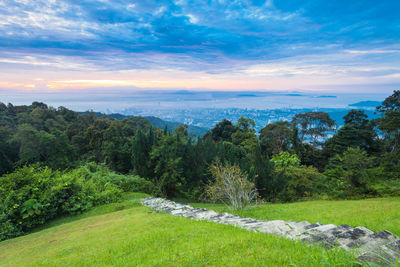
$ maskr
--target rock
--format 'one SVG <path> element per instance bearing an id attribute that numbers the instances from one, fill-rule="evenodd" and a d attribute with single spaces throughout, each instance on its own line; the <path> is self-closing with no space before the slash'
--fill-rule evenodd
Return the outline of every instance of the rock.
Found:
<path id="1" fill-rule="evenodd" d="M 390 243 L 391 244 L 385 245 L 392 249 L 398 251 L 400 251 L 400 239 L 399 239 L 395 241 Z"/>
<path id="2" fill-rule="evenodd" d="M 322 224 L 320 223 L 312 223 L 314 224 L 310 224 L 304 227 L 304 230 L 308 230 L 316 227 L 322 226 Z"/>

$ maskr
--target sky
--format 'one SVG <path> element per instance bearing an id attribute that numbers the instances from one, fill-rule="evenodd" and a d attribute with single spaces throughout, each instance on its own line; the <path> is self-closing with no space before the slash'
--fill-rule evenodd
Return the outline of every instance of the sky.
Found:
<path id="1" fill-rule="evenodd" d="M 375 93 L 389 94 L 400 87 L 400 0 L 359 0 L 355 1 L 299 0 L 211 0 L 205 1 L 189 0 L 145 0 L 141 1 L 109 0 L 0 0 L 0 100 L 4 102 L 18 95 L 33 98 L 45 94 L 88 97 L 95 92 L 122 94 L 137 90 L 213 90 L 290 91 L 331 92 L 370 94 Z"/>

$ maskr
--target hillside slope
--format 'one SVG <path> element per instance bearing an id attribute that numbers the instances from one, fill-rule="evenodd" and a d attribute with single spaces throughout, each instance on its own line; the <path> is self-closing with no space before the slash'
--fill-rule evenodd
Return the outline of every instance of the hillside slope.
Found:
<path id="1" fill-rule="evenodd" d="M 194 221 L 161 213 L 156 213 L 145 207 L 137 206 L 132 208 L 92 217 L 85 218 L 56 226 L 25 236 L 6 241 L 0 243 L 0 266 L 7 266 L 108 266 L 247 266 L 280 266 L 295 265 L 320 266 L 351 265 L 354 257 L 340 250 L 327 250 L 318 246 L 308 246 L 302 243 L 288 240 L 284 238 L 260 233 L 249 232 L 245 230 L 230 226 L 201 221 Z"/>

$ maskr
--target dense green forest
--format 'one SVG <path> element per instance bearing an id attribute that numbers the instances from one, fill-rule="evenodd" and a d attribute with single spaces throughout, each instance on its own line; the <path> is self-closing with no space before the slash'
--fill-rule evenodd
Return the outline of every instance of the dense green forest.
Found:
<path id="1" fill-rule="evenodd" d="M 144 117 L 130 117 L 119 120 L 105 115 L 101 118 L 94 112 L 78 113 L 63 107 L 55 108 L 36 102 L 29 106 L 16 106 L 0 103 L 0 199 L 0 239 L 4 239 L 29 230 L 56 216 L 80 212 L 99 204 L 114 201 L 123 192 L 140 191 L 170 197 L 198 200 L 204 200 L 204 188 L 213 180 L 209 166 L 216 161 L 238 165 L 257 189 L 260 198 L 273 202 L 286 202 L 308 199 L 326 199 L 374 197 L 400 194 L 400 91 L 396 91 L 375 109 L 382 116 L 378 119 L 370 120 L 362 110 L 352 110 L 344 117 L 345 125 L 337 130 L 333 120 L 325 112 L 310 112 L 295 115 L 291 122 L 284 121 L 268 124 L 257 134 L 254 129 L 255 125 L 253 119 L 241 117 L 236 123 L 224 119 L 202 137 L 189 136 L 186 125 L 179 126 L 172 134 L 166 129 L 154 128 Z"/>

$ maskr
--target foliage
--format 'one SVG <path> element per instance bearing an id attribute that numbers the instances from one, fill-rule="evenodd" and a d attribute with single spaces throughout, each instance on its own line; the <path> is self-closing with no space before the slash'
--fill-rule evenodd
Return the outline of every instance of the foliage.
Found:
<path id="1" fill-rule="evenodd" d="M 227 120 L 228 119 L 223 119 L 223 120 L 215 125 L 213 129 L 211 129 L 211 135 L 213 140 L 218 142 L 219 141 L 227 141 L 231 142 L 232 140 L 232 135 L 235 131 L 235 129 L 231 121 Z"/>
<path id="2" fill-rule="evenodd" d="M 235 131 L 232 135 L 232 142 L 233 144 L 244 148 L 247 153 L 251 153 L 257 148 L 258 144 L 258 140 L 255 134 L 255 129 L 254 131 L 255 124 L 254 120 L 253 120 L 249 118 L 244 118 L 243 116 L 238 119 L 236 126 L 235 124 Z"/>
<path id="3" fill-rule="evenodd" d="M 310 144 L 306 143 L 302 143 L 297 150 L 296 153 L 299 157 L 302 165 L 310 166 L 314 166 L 316 168 L 320 171 L 324 170 L 329 159 L 329 155 L 327 158 L 327 154 L 325 150 L 321 149 L 319 149 Z M 328 140 L 325 144 L 330 140 L 328 138 Z"/>
<path id="4" fill-rule="evenodd" d="M 318 198 L 322 196 L 327 194 L 327 188 L 324 182 L 326 179 L 323 174 L 319 173 L 317 169 L 311 166 L 299 166 L 293 165 L 286 167 L 278 167 L 275 171 L 277 175 L 282 175 L 286 185 L 284 189 L 278 194 L 277 199 L 282 202 L 287 202 L 307 199 Z"/>
<path id="5" fill-rule="evenodd" d="M 255 188 L 253 183 L 249 182 L 247 178 L 247 175 L 243 173 L 237 165 L 223 165 L 219 162 L 211 165 L 210 170 L 214 177 L 215 181 L 209 185 L 206 189 L 206 193 L 211 200 L 216 201 L 222 201 L 234 209 L 242 209 L 249 205 L 257 196 L 257 192 Z"/>
<path id="6" fill-rule="evenodd" d="M 367 120 L 368 117 L 363 110 L 351 110 L 348 114 L 344 116 L 345 125 L 338 130 L 336 134 L 325 143 L 324 148 L 325 153 L 327 153 L 331 156 L 342 153 L 349 147 L 355 148 L 358 147 L 366 151 L 370 154 L 373 154 L 379 151 L 380 147 L 379 141 L 377 139 L 377 134 L 374 128 L 374 123 Z"/>
<path id="7" fill-rule="evenodd" d="M 376 108 L 378 112 L 384 114 L 384 117 L 377 119 L 378 127 L 386 134 L 386 138 L 389 142 L 389 147 L 391 152 L 398 153 L 400 146 L 400 90 L 395 90 L 392 95 L 386 98 L 381 105 Z"/>
<path id="8" fill-rule="evenodd" d="M 141 130 L 138 131 L 133 141 L 131 159 L 132 157 L 132 166 L 135 171 L 139 176 L 151 178 L 149 177 L 155 177 L 150 167 L 150 154 L 156 141 L 155 134 L 151 128 L 148 133 L 145 133 Z"/>
<path id="9" fill-rule="evenodd" d="M 396 111 L 400 110 L 400 90 L 394 90 L 393 94 L 385 99 L 380 106 L 376 107 L 377 111 L 381 112 L 392 111 Z"/>
<path id="10" fill-rule="evenodd" d="M 269 156 L 278 154 L 289 149 L 293 132 L 290 123 L 286 121 L 277 121 L 279 122 L 269 124 L 264 127 L 260 132 L 260 136 L 259 137 L 261 145 L 263 149 Z"/>
<path id="11" fill-rule="evenodd" d="M 77 169 L 67 172 L 54 171 L 47 167 L 42 167 L 38 165 L 26 166 L 18 169 L 14 172 L 6 175 L 0 178 L 0 219 L 2 227 L 0 229 L 0 240 L 12 237 L 28 231 L 46 222 L 51 219 L 64 214 L 75 214 L 80 213 L 98 205 L 119 201 L 122 192 L 140 191 L 151 192 L 155 189 L 152 183 L 139 177 L 126 176 L 117 174 L 109 171 L 106 167 L 94 164 L 88 164 Z"/>
<path id="12" fill-rule="evenodd" d="M 39 102 L 35 102 L 28 106 L 0 105 L 0 175 L 11 171 L 15 168 L 28 164 L 39 162 L 54 169 L 64 169 L 76 167 L 83 161 L 105 162 L 113 170 L 123 173 L 128 173 L 132 170 L 131 159 L 133 139 L 137 130 L 147 131 L 152 127 L 146 119 L 138 117 L 130 117 L 119 121 L 107 116 L 90 112 L 80 114 L 62 107 L 56 109 Z"/>
<path id="13" fill-rule="evenodd" d="M 303 190 L 292 190 L 288 194 L 289 180 L 293 184 L 299 179 L 298 183 L 304 183 L 311 178 L 305 179 L 301 176 L 288 177 L 289 168 L 299 168 L 300 173 L 310 175 L 312 166 L 325 175 L 320 177 L 332 188 L 328 197 L 341 198 L 357 198 L 367 196 L 378 196 L 384 194 L 395 194 L 396 190 L 388 190 L 389 184 L 397 185 L 400 178 L 399 121 L 399 91 L 395 91 L 376 109 L 384 116 L 377 120 L 370 120 L 362 110 L 351 110 L 343 117 L 345 124 L 335 134 L 335 125 L 327 113 L 316 111 L 297 114 L 291 122 L 283 121 L 267 124 L 257 136 L 254 121 L 250 118 L 240 117 L 235 124 L 225 119 L 218 123 L 205 136 L 195 138 L 188 134 L 189 126 L 174 126 L 174 133 L 152 127 L 146 119 L 141 117 L 126 117 L 116 114 L 108 116 L 99 113 L 89 112 L 78 113 L 62 107 L 56 109 L 38 101 L 26 106 L 17 106 L 0 104 L 0 175 L 10 173 L 24 165 L 38 163 L 65 174 L 64 178 L 74 180 L 73 171 L 67 178 L 66 172 L 88 162 L 103 164 L 116 173 L 112 175 L 116 186 L 121 190 L 140 190 L 165 196 L 200 200 L 208 183 L 212 178 L 209 167 L 218 157 L 223 162 L 239 166 L 242 171 L 248 174 L 248 180 L 254 183 L 260 195 L 267 201 L 286 201 L 307 197 Z M 312 198 L 325 197 L 324 189 L 317 186 L 311 190 Z M 347 153 L 348 148 L 360 148 L 362 152 Z M 118 176 L 117 173 L 137 175 L 142 178 L 131 176 Z M 81 189 L 90 191 L 98 185 Z M 354 160 L 361 163 L 349 166 Z M 84 205 L 75 209 L 84 209 Z M 33 197 L 40 204 L 39 198 Z"/>
<path id="14" fill-rule="evenodd" d="M 300 165 L 300 161 L 297 156 L 296 154 L 291 154 L 287 152 L 282 152 L 277 155 L 273 156 L 271 160 L 276 168 L 299 167 L 298 166 Z"/>
<path id="15" fill-rule="evenodd" d="M 281 152 L 280 154 L 272 157 L 271 161 L 274 165 L 274 170 L 273 175 L 275 180 L 279 181 L 279 185 L 274 186 L 280 189 L 274 192 L 274 197 L 267 199 L 273 202 L 278 200 L 282 202 L 295 201 L 301 199 L 317 198 L 327 194 L 327 189 L 324 183 L 326 181 L 326 177 L 322 174 L 314 167 L 310 166 L 300 165 L 300 161 L 296 154 L 291 154 L 287 152 Z"/>
<path id="16" fill-rule="evenodd" d="M 252 160 L 252 166 L 249 172 L 251 178 L 250 180 L 254 182 L 257 189 L 258 193 L 262 198 L 270 200 L 270 199 L 275 197 L 277 192 L 281 190 L 280 188 L 283 184 L 276 175 L 273 175 L 273 163 L 269 160 L 267 156 L 261 152 L 261 148 L 257 149 L 253 159 Z"/>
<path id="17" fill-rule="evenodd" d="M 168 134 L 163 136 L 157 145 L 155 146 L 150 155 L 152 164 L 155 166 L 154 169 L 155 177 L 154 182 L 158 189 L 159 194 L 166 196 L 174 196 L 179 191 L 180 187 L 184 182 L 182 175 L 183 171 L 182 164 L 182 160 L 180 147 L 183 145 L 182 142 L 183 139 L 178 135 L 174 136 Z"/>
<path id="18" fill-rule="evenodd" d="M 327 132 L 333 132 L 335 129 L 335 123 L 326 112 L 308 112 L 303 114 L 296 114 L 292 120 L 292 124 L 300 129 L 300 138 L 302 142 L 306 137 L 310 138 L 313 145 L 317 147 L 320 143 L 319 139 L 325 137 L 327 134 Z"/>
<path id="19" fill-rule="evenodd" d="M 186 125 L 181 125 L 177 127 L 174 131 L 174 133 L 182 138 L 183 137 L 187 137 L 188 135 L 188 125 L 184 124 Z"/>
<path id="20" fill-rule="evenodd" d="M 358 148 L 353 148 L 349 147 L 343 154 L 333 157 L 327 167 L 325 174 L 328 177 L 332 196 L 338 198 L 351 198 L 370 195 L 371 196 L 381 195 L 385 191 L 382 187 L 385 175 L 386 175 L 383 168 L 375 166 L 375 160 L 373 157 L 369 157 L 365 151 Z"/>

